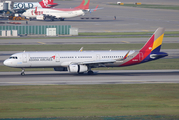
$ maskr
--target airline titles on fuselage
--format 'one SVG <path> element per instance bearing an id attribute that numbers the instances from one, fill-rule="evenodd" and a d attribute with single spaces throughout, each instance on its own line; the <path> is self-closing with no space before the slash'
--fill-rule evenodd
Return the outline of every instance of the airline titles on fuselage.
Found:
<path id="1" fill-rule="evenodd" d="M 31 12 L 32 15 L 42 15 L 43 13 L 43 11 L 36 11 L 35 13 L 33 9 Z"/>
<path id="2" fill-rule="evenodd" d="M 30 57 L 29 61 L 52 61 L 53 57 Z"/>

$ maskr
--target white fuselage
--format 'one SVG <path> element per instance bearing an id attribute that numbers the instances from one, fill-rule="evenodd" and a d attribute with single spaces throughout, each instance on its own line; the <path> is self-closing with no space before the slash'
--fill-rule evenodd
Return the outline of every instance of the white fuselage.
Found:
<path id="1" fill-rule="evenodd" d="M 40 68 L 40 67 L 44 68 L 49 67 L 53 68 L 54 67 L 67 67 L 72 64 L 78 64 L 82 63 L 86 64 L 86 63 L 90 62 L 90 64 L 93 64 L 93 62 L 98 64 L 98 61 L 107 61 L 115 60 L 118 62 L 111 63 L 107 63 L 106 66 L 113 67 L 117 67 L 125 61 L 126 60 L 122 60 L 128 51 L 85 51 L 81 52 L 75 51 L 66 51 L 62 52 L 56 51 L 49 51 L 47 52 L 23 52 L 14 54 L 8 59 L 4 61 L 4 63 L 5 65 L 10 67 L 25 68 Z M 131 55 L 136 51 L 130 51 L 129 54 L 129 57 L 133 57 Z"/>
<path id="2" fill-rule="evenodd" d="M 70 18 L 78 16 L 85 15 L 85 12 L 83 10 L 79 9 L 70 9 L 72 10 L 68 9 L 57 9 L 43 8 L 39 8 L 41 9 L 37 9 L 36 13 L 35 10 L 36 9 L 29 9 L 25 12 L 22 14 L 24 16 L 28 18 L 37 18 L 39 16 L 43 15 L 50 16 L 54 16 L 56 18 Z"/>

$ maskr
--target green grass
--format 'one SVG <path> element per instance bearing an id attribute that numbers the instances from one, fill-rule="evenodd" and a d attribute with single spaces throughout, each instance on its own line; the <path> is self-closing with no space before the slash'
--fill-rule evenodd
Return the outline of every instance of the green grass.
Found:
<path id="1" fill-rule="evenodd" d="M 99 32 L 93 32 L 95 33 L 90 32 L 92 33 L 79 33 L 79 36 L 101 36 L 116 35 L 139 35 L 138 37 L 140 37 L 140 35 L 144 35 L 148 35 L 149 36 L 153 34 L 153 32 L 101 32 L 103 33 Z M 179 34 L 179 31 L 167 31 L 163 34 L 165 34 L 165 36 L 174 35 L 174 36 Z"/>
<path id="2" fill-rule="evenodd" d="M 179 6 L 178 5 L 155 5 L 155 4 L 141 4 L 141 5 L 135 5 L 135 4 L 126 4 L 124 3 L 124 5 L 121 5 L 121 6 L 127 6 L 127 7 L 137 7 L 137 8 L 152 8 L 152 9 L 169 9 L 169 10 L 179 10 Z M 111 4 L 111 5 L 117 5 L 117 4 Z M 120 6 L 120 5 L 119 5 Z"/>
<path id="3" fill-rule="evenodd" d="M 95 32 L 83 33 L 79 33 L 79 35 L 77 36 L 67 36 L 51 37 L 46 37 L 48 36 L 40 37 L 42 36 L 38 37 L 15 37 L 12 39 L 84 39 L 95 38 L 93 39 L 98 38 L 132 38 L 136 37 L 135 38 L 145 37 L 149 37 L 153 34 L 154 30 L 153 32 Z M 165 37 L 179 37 L 179 31 L 166 31 L 165 33 Z M 0 37 L 0 39 L 4 39 L 3 40 L 7 39 L 11 39 L 12 37 L 11 38 L 7 37 Z"/>
<path id="4" fill-rule="evenodd" d="M 56 45 L 0 45 L 0 51 L 31 51 L 63 51 L 67 50 L 69 51 L 73 50 L 77 51 L 82 47 L 84 47 L 84 51 L 89 50 L 120 50 L 137 50 L 142 48 L 144 44 L 130 44 L 127 43 L 123 44 L 72 44 L 60 45 L 62 44 Z M 179 49 L 179 43 L 163 43 L 162 45 L 162 49 Z"/>
<path id="5" fill-rule="evenodd" d="M 178 116 L 179 110 L 179 84 L 136 84 L 132 85 L 128 84 L 118 85 L 76 85 L 42 86 L 12 86 L 0 87 L 0 118 L 31 118 L 54 117 L 75 117 L 84 116 L 88 117 L 93 116 L 121 116 L 152 115 L 164 115 Z"/>

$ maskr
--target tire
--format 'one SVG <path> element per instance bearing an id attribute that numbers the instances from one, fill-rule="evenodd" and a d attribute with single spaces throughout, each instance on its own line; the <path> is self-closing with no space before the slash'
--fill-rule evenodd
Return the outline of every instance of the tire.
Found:
<path id="1" fill-rule="evenodd" d="M 24 76 L 26 74 L 23 72 L 22 71 L 21 76 Z"/>

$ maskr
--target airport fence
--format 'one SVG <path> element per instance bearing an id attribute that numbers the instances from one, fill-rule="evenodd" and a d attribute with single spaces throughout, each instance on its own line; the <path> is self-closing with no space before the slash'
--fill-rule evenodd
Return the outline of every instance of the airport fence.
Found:
<path id="1" fill-rule="evenodd" d="M 70 33 L 70 31 L 71 25 L 32 25 L 34 26 L 28 25 L 19 25 L 21 26 L 17 25 L 19 26 L 0 26 L 0 31 L 7 30 L 5 31 L 10 30 L 17 30 L 17 34 L 20 35 L 26 35 L 24 34 L 31 35 L 46 35 L 47 33 L 47 28 L 56 28 L 56 34 L 59 35 L 69 35 Z M 2 36 L 2 32 L 0 32 L 0 33 Z"/>

